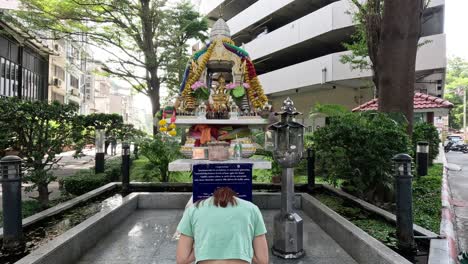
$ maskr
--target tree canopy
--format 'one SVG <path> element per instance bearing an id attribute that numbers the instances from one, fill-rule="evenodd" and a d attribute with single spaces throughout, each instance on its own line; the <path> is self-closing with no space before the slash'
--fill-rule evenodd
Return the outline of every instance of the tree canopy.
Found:
<path id="1" fill-rule="evenodd" d="M 68 146 L 71 146 L 73 142 L 80 142 L 81 132 L 81 126 L 77 126 L 75 122 L 77 117 L 77 106 L 72 104 L 68 105 L 63 105 L 56 102 L 50 103 L 39 101 L 33 102 L 20 100 L 16 98 L 0 98 L 0 127 L 2 127 L 2 136 L 8 139 L 7 143 L 2 146 L 17 151 L 19 156 L 23 158 L 26 169 L 25 180 L 33 183 L 32 189 L 37 187 L 39 195 L 37 198 L 43 207 L 47 206 L 49 199 L 48 184 L 56 178 L 50 172 L 54 165 L 58 163 L 61 158 L 57 156 Z"/>
<path id="2" fill-rule="evenodd" d="M 452 103 L 454 104 L 454 108 L 451 111 L 449 117 L 449 125 L 451 128 L 458 129 L 462 128 L 463 122 L 463 89 L 468 88 L 468 61 L 458 57 L 448 59 L 448 64 L 446 76 L 445 87 L 446 88 L 444 97 Z"/>
<path id="3" fill-rule="evenodd" d="M 160 110 L 160 87 L 175 89 L 182 79 L 182 75 L 188 56 L 187 41 L 191 39 L 202 40 L 206 39 L 207 22 L 200 14 L 196 12 L 188 1 L 178 2 L 174 5 L 169 5 L 167 0 L 21 0 L 24 8 L 16 14 L 34 29 L 45 34 L 41 37 L 57 39 L 67 38 L 77 41 L 83 41 L 96 46 L 108 53 L 110 57 L 106 62 L 104 69 L 107 73 L 129 81 L 136 90 L 150 97 L 152 104 L 153 116 Z"/>
<path id="4" fill-rule="evenodd" d="M 357 0 L 351 0 L 357 10 L 353 16 L 357 23 L 356 30 L 352 43 L 344 45 L 353 52 L 342 57 L 342 62 L 351 64 L 355 68 L 371 68 L 373 72 L 372 79 L 376 88 L 376 94 L 378 98 L 379 111 L 391 113 L 403 113 L 408 121 L 408 133 L 412 134 L 413 106 L 413 100 L 415 77 L 416 54 L 421 31 L 423 13 L 428 1 L 424 0 L 416 0 L 412 1 L 400 0 L 385 1 L 381 0 L 369 0 L 364 2 Z"/>

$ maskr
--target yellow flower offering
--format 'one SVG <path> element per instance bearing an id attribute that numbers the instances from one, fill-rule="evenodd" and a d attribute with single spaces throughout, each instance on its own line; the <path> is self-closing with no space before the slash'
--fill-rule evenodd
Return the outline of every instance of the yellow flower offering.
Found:
<path id="1" fill-rule="evenodd" d="M 171 130 L 170 132 L 169 130 L 169 135 L 172 136 L 176 136 L 177 134 L 176 130 Z"/>
<path id="2" fill-rule="evenodd" d="M 169 126 L 170 129 L 175 129 L 176 128 L 176 124 L 175 123 L 171 123 Z"/>
<path id="3" fill-rule="evenodd" d="M 167 123 L 168 122 L 164 119 L 162 119 L 158 122 L 159 126 L 165 126 Z"/>
<path id="4" fill-rule="evenodd" d="M 162 132 L 166 132 L 167 131 L 167 127 L 160 127 L 160 131 Z"/>

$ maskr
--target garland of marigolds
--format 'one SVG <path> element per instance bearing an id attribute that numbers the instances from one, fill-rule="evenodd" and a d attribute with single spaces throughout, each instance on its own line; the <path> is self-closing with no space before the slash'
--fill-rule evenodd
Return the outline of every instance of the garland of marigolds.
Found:
<path id="1" fill-rule="evenodd" d="M 244 79 L 250 86 L 250 88 L 246 89 L 247 95 L 249 100 L 254 107 L 255 108 L 262 108 L 268 101 L 268 100 L 259 81 L 253 64 L 249 57 L 248 53 L 244 50 L 236 46 L 230 38 L 223 38 L 221 40 L 224 47 L 229 51 L 235 54 L 241 58 L 242 62 L 246 61 L 244 72 Z M 196 53 L 193 55 L 191 65 L 187 67 L 188 73 L 184 77 L 182 91 L 182 95 L 186 104 L 186 108 L 191 109 L 195 109 L 195 100 L 191 86 L 199 79 L 206 67 L 206 65 L 212 54 L 214 48 L 219 40 L 215 40 L 207 45 L 207 47 Z M 197 58 L 201 58 L 199 64 Z"/>
<path id="2" fill-rule="evenodd" d="M 223 44 L 226 49 L 235 54 L 241 58 L 242 62 L 246 61 L 244 72 L 244 78 L 245 82 L 249 84 L 250 88 L 246 89 L 248 98 L 254 107 L 255 108 L 262 108 L 268 101 L 268 100 L 259 81 L 253 64 L 249 57 L 248 53 L 244 50 L 234 45 L 232 40 L 226 41 L 223 38 Z"/>
<path id="3" fill-rule="evenodd" d="M 191 67 L 187 82 L 185 84 L 184 90 L 182 91 L 182 95 L 184 98 L 185 103 L 187 108 L 192 109 L 196 108 L 195 107 L 195 100 L 191 87 L 200 77 L 206 67 L 206 65 L 212 53 L 216 43 L 211 43 L 206 52 L 202 55 L 200 64 L 198 66 L 196 61 L 192 61 Z"/>
<path id="4" fill-rule="evenodd" d="M 246 64 L 244 75 L 244 78 L 246 81 L 250 86 L 250 88 L 246 89 L 248 98 L 249 100 L 255 108 L 262 108 L 268 101 L 268 100 L 258 79 L 255 69 L 251 60 L 247 58 L 246 60 L 245 58 Z"/>

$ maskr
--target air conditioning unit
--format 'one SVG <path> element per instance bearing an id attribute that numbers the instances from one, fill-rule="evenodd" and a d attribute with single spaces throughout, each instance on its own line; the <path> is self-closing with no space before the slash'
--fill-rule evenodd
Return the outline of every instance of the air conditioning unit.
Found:
<path id="1" fill-rule="evenodd" d="M 61 46 L 58 44 L 54 44 L 54 51 L 55 51 L 59 54 L 63 53 L 62 52 L 62 46 Z"/>
<path id="2" fill-rule="evenodd" d="M 62 85 L 62 80 L 56 77 L 53 77 L 53 85 L 57 87 L 61 87 Z"/>
<path id="3" fill-rule="evenodd" d="M 79 97 L 80 95 L 80 93 L 78 89 L 74 88 L 73 87 L 70 91 L 70 93 L 71 95 Z"/>

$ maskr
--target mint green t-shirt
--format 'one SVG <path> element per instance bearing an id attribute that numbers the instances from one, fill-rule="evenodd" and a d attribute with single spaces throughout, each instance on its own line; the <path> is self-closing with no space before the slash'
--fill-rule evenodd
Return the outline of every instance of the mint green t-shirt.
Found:
<path id="1" fill-rule="evenodd" d="M 233 206 L 230 204 L 225 208 L 214 206 L 212 198 L 209 198 L 199 204 L 198 208 L 194 206 L 186 209 L 180 222 L 177 228 L 179 232 L 194 239 L 194 243 L 196 262 L 207 260 L 240 259 L 250 263 L 254 255 L 253 248 L 253 238 L 267 232 L 261 213 L 258 207 L 250 202 L 237 198 L 237 205 Z"/>

